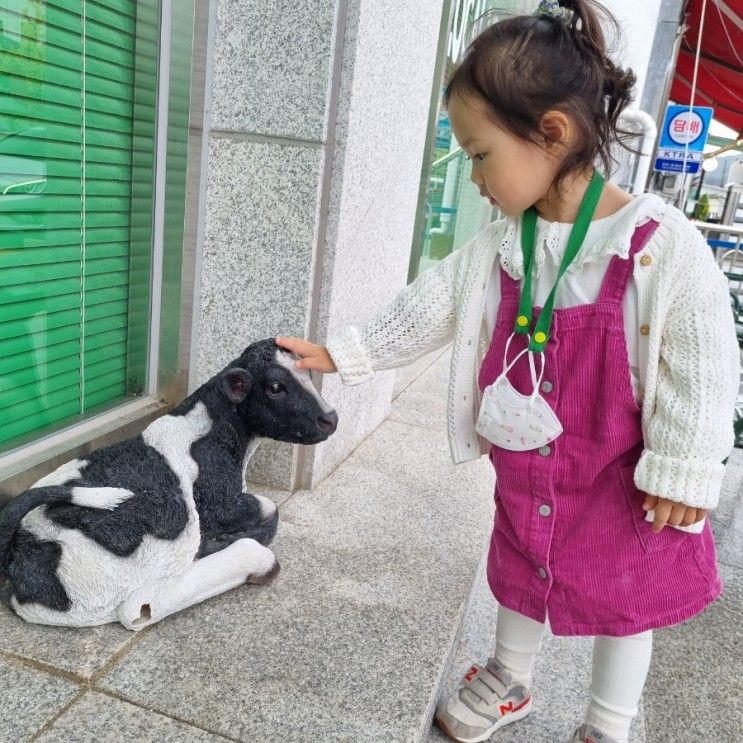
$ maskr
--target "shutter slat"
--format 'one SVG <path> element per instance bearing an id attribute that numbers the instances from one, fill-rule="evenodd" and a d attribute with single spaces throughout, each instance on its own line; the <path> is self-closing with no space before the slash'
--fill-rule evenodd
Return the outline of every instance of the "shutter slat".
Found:
<path id="1" fill-rule="evenodd" d="M 96 348 L 87 348 L 85 356 L 86 366 L 89 364 L 93 364 L 105 359 L 111 358 L 115 356 L 121 356 L 122 359 L 126 357 L 120 355 L 120 343 L 116 341 L 108 345 L 102 345 Z"/>
<path id="2" fill-rule="evenodd" d="M 86 277 L 86 291 L 93 291 L 101 289 L 107 289 L 119 286 L 124 286 L 128 285 L 128 272 L 119 272 L 109 273 L 107 272 Z"/>
<path id="3" fill-rule="evenodd" d="M 116 389 L 116 394 L 123 396 L 124 392 L 124 372 L 113 372 L 111 373 L 102 375 L 91 380 L 86 380 L 85 390 L 86 398 L 86 407 L 91 406 L 95 404 L 102 399 L 102 395 L 95 394 L 108 390 L 107 395 L 112 394 L 110 388 Z"/>
<path id="4" fill-rule="evenodd" d="M 115 357 L 102 360 L 95 363 L 86 363 L 85 370 L 85 376 L 86 388 L 95 380 L 104 375 L 115 375 L 115 381 L 123 379 L 126 366 L 126 361 L 124 357 Z"/>
<path id="5" fill-rule="evenodd" d="M 94 336 L 115 331 L 126 330 L 127 320 L 125 315 L 106 316 L 98 319 L 92 320 L 88 318 L 86 312 L 86 323 L 85 327 L 86 341 L 86 352 L 89 348 L 88 343 L 88 338 Z"/>
<path id="6" fill-rule="evenodd" d="M 88 7 L 95 5 L 99 5 L 111 10 L 127 18 L 136 18 L 137 12 L 136 3 L 131 0 L 87 0 Z"/>
<path id="7" fill-rule="evenodd" d="M 59 389 L 70 384 L 67 375 L 71 372 L 79 375 L 80 366 L 78 357 L 70 356 L 63 359 L 55 360 L 53 368 L 53 375 L 41 379 L 38 367 L 26 368 L 9 374 L 3 378 L 3 382 L 8 385 L 8 391 L 0 393 L 4 401 L 15 401 L 20 398 L 14 394 L 16 390 L 33 385 L 40 386 L 56 380 L 52 389 Z M 24 394 L 28 397 L 28 388 Z"/>
<path id="8" fill-rule="evenodd" d="M 16 302 L 24 302 L 32 299 L 37 300 L 55 296 L 69 294 L 80 291 L 80 277 L 73 279 L 64 279 L 56 281 L 42 281 L 22 286 L 10 288 L 0 287 L 0 305 L 10 305 Z"/>
<path id="9" fill-rule="evenodd" d="M 80 334 L 79 311 L 78 314 L 78 322 L 58 328 L 32 333 L 27 332 L 23 335 L 0 341 L 0 357 L 10 357 L 18 354 L 29 353 L 33 356 L 32 352 L 34 348 L 42 349 L 48 346 L 79 339 Z"/>
<path id="10" fill-rule="evenodd" d="M 0 375 L 5 375 L 18 370 L 26 368 L 31 368 L 35 366 L 35 360 L 29 357 L 28 353 L 20 353 L 9 357 L 0 357 Z M 79 343 L 66 342 L 50 346 L 45 349 L 45 359 L 47 363 L 72 356 L 79 359 L 80 353 L 80 347 Z"/>
<path id="11" fill-rule="evenodd" d="M 59 328 L 72 325 L 79 326 L 81 314 L 78 309 L 50 312 L 46 312 L 42 313 L 44 328 L 47 332 Z M 20 336 L 24 336 L 28 335 L 30 322 L 28 318 L 17 319 L 17 320 L 0 323 L 0 342 Z M 89 309 L 86 314 L 90 315 Z M 40 317 L 37 314 L 35 318 Z"/>
<path id="12" fill-rule="evenodd" d="M 31 317 L 39 311 L 39 305 L 35 300 L 18 302 L 2 307 L 2 313 L 3 321 L 14 321 Z M 57 297 L 49 297 L 44 303 L 44 308 L 48 313 L 67 310 L 80 307 L 80 296 L 78 292 L 77 297 L 73 294 L 64 294 Z M 91 301 L 86 296 L 86 302 Z"/>
<path id="13" fill-rule="evenodd" d="M 113 329 L 113 330 L 88 336 L 86 334 L 85 342 L 86 352 L 94 350 L 115 343 L 123 343 L 126 339 L 126 329 Z"/>
<path id="14" fill-rule="evenodd" d="M 109 380 L 102 378 L 94 384 L 98 391 L 91 392 L 86 385 L 86 391 L 85 406 L 87 411 L 94 412 L 100 407 L 102 408 L 115 402 L 126 400 L 124 377 L 120 380 L 106 387 L 101 386 L 104 384 L 109 384 Z"/>
<path id="15" fill-rule="evenodd" d="M 61 262 L 80 260 L 81 256 L 81 245 L 71 245 L 52 248 L 42 247 L 31 247 L 19 250 L 0 250 L 0 269 L 27 266 L 37 266 L 56 261 Z M 126 242 L 104 243 L 97 244 L 86 241 L 86 255 L 90 258 L 101 258 L 128 257 L 130 248 Z"/>
<path id="16" fill-rule="evenodd" d="M 115 29 L 120 29 L 127 32 L 129 35 L 133 35 L 135 31 L 135 19 L 133 15 L 124 13 L 108 4 L 109 3 L 101 4 L 89 0 L 86 4 L 86 14 L 88 18 Z"/>
<path id="17" fill-rule="evenodd" d="M 78 384 L 71 384 L 48 394 L 18 402 L 8 406 L 4 410 L 4 414 L 6 414 L 9 420 L 17 419 L 35 415 L 39 415 L 39 408 L 42 407 L 48 409 L 53 408 L 64 403 L 72 403 L 73 401 L 78 404 L 80 389 Z"/>
<path id="18" fill-rule="evenodd" d="M 23 419 L 18 419 L 0 429 L 0 442 L 7 442 L 34 431 L 41 433 L 53 427 L 52 423 L 57 424 L 56 427 L 77 417 L 76 415 L 80 410 L 80 404 L 78 398 L 44 410 L 40 413 L 28 414 Z"/>
<path id="19" fill-rule="evenodd" d="M 135 39 L 132 33 L 125 28 L 111 26 L 101 22 L 93 17 L 96 13 L 86 13 L 85 27 L 86 37 L 86 54 L 88 51 L 88 44 L 92 41 L 98 44 L 105 44 L 106 50 L 121 50 L 126 52 L 131 56 L 134 47 Z"/>
<path id="20" fill-rule="evenodd" d="M 31 270 L 24 268 L 8 269 L 4 271 L 2 276 L 3 282 L 3 287 L 7 288 L 20 285 L 29 285 L 38 283 L 42 285 L 49 281 L 54 281 L 74 277 L 79 277 L 80 273 L 80 260 L 76 262 L 69 262 L 52 264 L 45 266 L 42 280 L 38 275 L 38 269 Z M 0 288 L 0 293 L 4 290 Z M 13 291 L 9 296 L 13 296 Z M 1 298 L 5 295 L 0 295 L 0 300 Z"/>

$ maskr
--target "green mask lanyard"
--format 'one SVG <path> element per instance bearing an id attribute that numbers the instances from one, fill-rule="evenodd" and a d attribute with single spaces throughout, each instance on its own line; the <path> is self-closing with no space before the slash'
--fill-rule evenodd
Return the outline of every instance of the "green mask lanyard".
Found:
<path id="1" fill-rule="evenodd" d="M 560 279 L 576 256 L 585 238 L 604 186 L 604 179 L 596 169 L 580 205 L 576 220 L 571 230 L 565 254 L 561 263 L 556 281 L 545 303 L 535 327 L 535 332 L 529 343 L 529 350 L 542 353 L 548 341 L 556 290 Z M 537 216 L 535 208 L 531 207 L 523 213 L 521 246 L 524 258 L 524 283 L 521 293 L 515 328 L 515 333 L 528 334 L 531 326 L 533 306 L 531 289 Z"/>

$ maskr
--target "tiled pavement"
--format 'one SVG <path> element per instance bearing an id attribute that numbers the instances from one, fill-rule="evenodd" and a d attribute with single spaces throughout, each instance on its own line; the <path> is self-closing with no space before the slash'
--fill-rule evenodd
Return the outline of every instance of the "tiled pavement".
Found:
<path id="1" fill-rule="evenodd" d="M 460 623 L 491 521 L 492 476 L 487 460 L 456 468 L 450 465 L 443 421 L 448 354 L 426 368 L 432 357 L 398 374 L 398 392 L 391 416 L 325 481 L 310 492 L 270 493 L 280 505 L 282 524 L 273 547 L 283 569 L 273 586 L 245 586 L 183 612 L 135 635 L 115 625 L 77 630 L 28 625 L 2 607 L 0 615 L 0 741 L 149 743 L 220 741 L 346 743 L 439 740 L 429 721 L 439 685 L 447 684 L 446 667 L 457 676 L 470 658 L 487 654 L 493 635 L 494 603 L 476 577 L 467 623 Z M 726 588 L 724 597 L 693 622 L 656 634 L 656 650 L 635 740 L 655 743 L 741 740 L 743 699 L 740 684 L 741 650 L 740 614 L 743 587 L 743 451 L 731 458 L 723 502 L 713 521 Z M 583 706 L 591 656 L 585 640 L 549 639 L 539 660 L 540 702 L 520 734 L 494 740 L 560 743 Z"/>

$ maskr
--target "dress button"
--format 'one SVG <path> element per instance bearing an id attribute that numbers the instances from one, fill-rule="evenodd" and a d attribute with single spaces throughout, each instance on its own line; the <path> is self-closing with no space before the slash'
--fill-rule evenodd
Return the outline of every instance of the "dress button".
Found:
<path id="1" fill-rule="evenodd" d="M 545 457 L 549 455 L 551 451 L 550 447 L 545 445 L 540 448 L 539 449 L 539 454 Z"/>
<path id="2" fill-rule="evenodd" d="M 547 572 L 543 567 L 539 567 L 538 569 L 538 573 L 541 578 L 545 579 L 547 576 Z"/>
<path id="3" fill-rule="evenodd" d="M 646 266 L 650 265 L 652 261 L 652 257 L 648 254 L 644 254 L 641 258 L 640 262 L 642 266 Z"/>
<path id="4" fill-rule="evenodd" d="M 550 516 L 551 512 L 551 508 L 548 504 L 544 504 L 539 507 L 539 514 L 544 517 Z"/>
<path id="5" fill-rule="evenodd" d="M 645 324 L 643 324 L 640 328 L 640 333 L 644 336 L 645 336 L 649 335 L 650 329 L 649 325 Z"/>
<path id="6" fill-rule="evenodd" d="M 548 381 L 544 381 L 542 384 L 542 391 L 546 393 L 548 393 L 552 391 L 553 387 L 552 383 Z"/>

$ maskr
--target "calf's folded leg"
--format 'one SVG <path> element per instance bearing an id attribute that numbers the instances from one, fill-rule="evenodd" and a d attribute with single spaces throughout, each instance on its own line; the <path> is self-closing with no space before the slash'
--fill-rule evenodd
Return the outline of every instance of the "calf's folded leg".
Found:
<path id="1" fill-rule="evenodd" d="M 118 607 L 119 620 L 125 628 L 136 631 L 152 624 L 172 614 L 245 583 L 269 583 L 279 571 L 279 564 L 271 550 L 252 539 L 240 539 L 221 550 L 195 561 L 184 574 L 137 590 Z"/>

